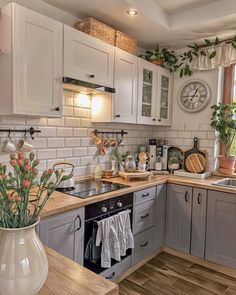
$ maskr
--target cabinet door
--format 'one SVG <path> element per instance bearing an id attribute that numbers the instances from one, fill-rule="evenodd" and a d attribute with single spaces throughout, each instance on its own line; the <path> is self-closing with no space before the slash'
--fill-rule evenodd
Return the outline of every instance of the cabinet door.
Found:
<path id="1" fill-rule="evenodd" d="M 49 18 L 15 4 L 13 6 L 13 84 L 13 93 L 14 97 L 13 110 L 14 114 L 36 115 L 43 116 L 61 116 L 62 92 L 62 68 L 63 28 L 62 24 Z"/>
<path id="2" fill-rule="evenodd" d="M 157 107 L 157 125 L 171 125 L 172 107 L 172 88 L 173 78 L 169 71 L 161 67 L 158 67 L 158 86 Z"/>
<path id="3" fill-rule="evenodd" d="M 105 86 L 113 87 L 114 56 L 114 47 L 100 40 L 89 35 L 79 31 L 64 24 L 64 76 L 88 82 L 99 84 Z"/>
<path id="4" fill-rule="evenodd" d="M 39 232 L 39 236 L 42 242 L 49 247 L 55 250 L 61 254 L 81 264 L 82 266 L 83 262 L 84 235 L 84 208 L 80 208 L 75 210 L 64 213 L 58 214 L 54 216 L 43 219 L 40 223 Z"/>
<path id="5" fill-rule="evenodd" d="M 179 185 L 173 185 L 171 184 L 167 186 L 166 216 L 165 237 L 165 245 L 178 250 L 182 251 L 186 253 L 190 253 L 190 242 L 191 220 L 192 196 L 192 189 L 193 188 Z"/>
<path id="6" fill-rule="evenodd" d="M 140 58 L 139 61 L 139 72 L 138 95 L 138 104 L 137 123 L 156 125 L 156 110 L 157 90 L 157 82 L 158 84 L 157 75 L 157 66 L 145 60 Z"/>
<path id="7" fill-rule="evenodd" d="M 154 216 L 155 204 L 155 200 L 151 200 L 146 202 L 138 204 L 134 206 L 133 221 L 133 234 L 136 234 L 145 230 L 148 228 L 152 227 L 154 224 Z"/>
<path id="8" fill-rule="evenodd" d="M 137 103 L 137 89 L 138 67 L 138 57 L 128 53 L 116 47 L 115 52 L 115 67 L 114 84 L 116 92 L 114 95 L 113 114 L 113 121 L 115 122 L 132 123 L 136 123 L 136 119 L 137 109 L 136 111 Z"/>
<path id="9" fill-rule="evenodd" d="M 157 186 L 156 204 L 155 217 L 155 227 L 154 240 L 154 244 L 155 250 L 159 250 L 164 244 L 164 238 L 165 220 L 165 216 L 166 196 L 166 185 L 159 185 L 161 186 Z"/>
<path id="10" fill-rule="evenodd" d="M 206 217 L 207 195 L 207 190 L 195 188 L 193 190 L 193 195 L 192 216 L 192 221 L 191 242 L 191 254 L 198 257 L 203 258 L 204 258 L 205 250 L 205 244 L 206 222 Z"/>
<path id="11" fill-rule="evenodd" d="M 207 219 L 206 247 L 205 258 L 224 265 L 229 267 L 236 268 L 236 199 L 235 194 L 226 193 L 213 191 L 208 191 Z"/>

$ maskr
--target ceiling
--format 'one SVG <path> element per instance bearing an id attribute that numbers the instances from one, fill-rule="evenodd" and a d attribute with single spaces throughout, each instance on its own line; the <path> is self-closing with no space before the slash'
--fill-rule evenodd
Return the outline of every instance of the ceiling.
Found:
<path id="1" fill-rule="evenodd" d="M 182 48 L 194 42 L 201 42 L 205 38 L 214 38 L 215 36 L 224 37 L 233 36 L 236 32 L 236 0 L 66 0 L 42 0 L 82 19 L 91 16 L 105 23 L 134 37 L 138 40 L 139 47 L 147 49 L 154 48 L 157 43 L 163 46 L 169 46 L 175 48 Z M 131 8 L 138 10 L 138 15 L 134 16 L 127 15 L 126 11 Z"/>

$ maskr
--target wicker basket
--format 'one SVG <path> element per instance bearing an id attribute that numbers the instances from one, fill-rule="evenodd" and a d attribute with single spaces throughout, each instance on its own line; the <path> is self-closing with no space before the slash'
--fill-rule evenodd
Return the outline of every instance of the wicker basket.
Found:
<path id="1" fill-rule="evenodd" d="M 92 36 L 102 40 L 105 42 L 110 44 L 114 46 L 115 44 L 115 42 L 116 30 L 95 19 L 91 17 L 90 17 L 82 21 L 78 22 L 74 24 L 74 27 L 79 30 Z"/>
<path id="2" fill-rule="evenodd" d="M 119 31 L 116 31 L 116 33 L 115 46 L 116 46 L 121 49 L 135 55 L 136 54 L 137 46 L 137 40 Z"/>

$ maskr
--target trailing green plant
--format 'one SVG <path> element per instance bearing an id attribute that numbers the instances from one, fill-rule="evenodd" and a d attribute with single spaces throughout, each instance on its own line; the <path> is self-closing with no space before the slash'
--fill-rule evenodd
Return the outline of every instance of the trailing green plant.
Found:
<path id="1" fill-rule="evenodd" d="M 39 178 L 37 166 L 39 165 L 39 161 L 35 159 L 35 154 L 31 152 L 28 159 L 23 153 L 18 153 L 18 155 L 12 154 L 10 156 L 10 164 L 13 169 L 13 173 L 11 172 L 7 173 L 7 168 L 5 164 L 0 163 L 0 227 L 9 228 L 22 228 L 34 224 L 37 220 L 43 208 L 61 181 L 69 179 L 72 175 L 67 176 L 62 176 L 62 171 L 54 171 L 53 169 L 45 170 Z M 54 180 L 51 179 L 55 173 Z"/>
<path id="2" fill-rule="evenodd" d="M 123 164 L 125 161 L 128 155 L 129 157 L 130 153 L 128 150 L 126 153 L 124 153 L 120 152 L 120 150 L 118 146 L 114 148 L 113 147 L 112 152 L 117 161 L 118 165 L 119 166 L 123 166 L 121 167 L 125 168 L 125 165 Z"/>
<path id="3" fill-rule="evenodd" d="M 217 137 L 218 139 L 222 144 L 224 148 L 224 156 L 229 156 L 230 154 L 231 147 L 234 141 L 236 133 L 236 102 L 232 102 L 231 104 L 224 104 L 220 103 L 211 107 L 213 110 L 211 118 L 211 127 L 215 129 L 217 132 Z"/>
<path id="4" fill-rule="evenodd" d="M 168 164 L 170 165 L 177 164 L 181 164 L 182 161 L 181 158 L 177 155 L 175 156 L 170 157 L 169 161 L 168 159 Z"/>

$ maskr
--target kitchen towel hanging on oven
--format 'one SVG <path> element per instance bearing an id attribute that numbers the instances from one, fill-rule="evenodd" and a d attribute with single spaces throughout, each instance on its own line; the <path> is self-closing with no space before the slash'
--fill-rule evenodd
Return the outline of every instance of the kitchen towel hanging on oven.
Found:
<path id="1" fill-rule="evenodd" d="M 111 268 L 111 260 L 112 258 L 118 261 L 121 261 L 121 256 L 124 256 L 127 249 L 134 247 L 133 236 L 131 230 L 130 219 L 129 215 L 131 211 L 130 210 L 126 210 L 117 214 L 101 220 L 102 221 L 98 221 L 98 227 L 96 241 L 96 246 L 102 244 L 101 257 L 101 267 L 106 268 Z"/>

